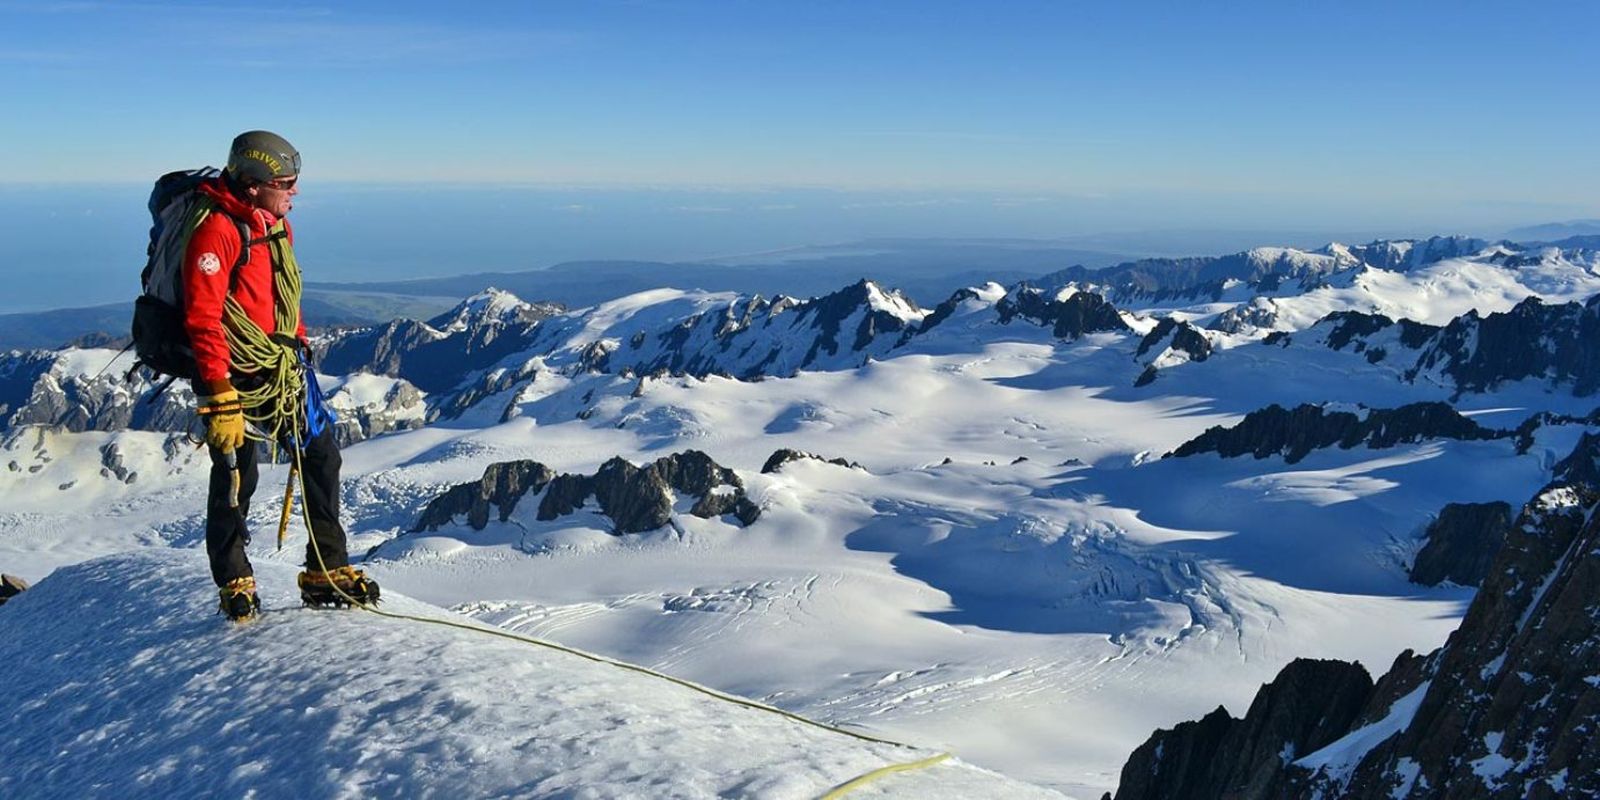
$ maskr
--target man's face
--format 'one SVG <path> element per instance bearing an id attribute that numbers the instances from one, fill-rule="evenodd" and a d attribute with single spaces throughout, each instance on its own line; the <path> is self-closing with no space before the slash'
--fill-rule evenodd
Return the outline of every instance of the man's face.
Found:
<path id="1" fill-rule="evenodd" d="M 278 217 L 285 217 L 293 205 L 293 197 L 298 194 L 298 176 L 283 178 L 279 178 L 269 182 L 253 185 L 249 190 L 253 205 L 268 211 Z"/>

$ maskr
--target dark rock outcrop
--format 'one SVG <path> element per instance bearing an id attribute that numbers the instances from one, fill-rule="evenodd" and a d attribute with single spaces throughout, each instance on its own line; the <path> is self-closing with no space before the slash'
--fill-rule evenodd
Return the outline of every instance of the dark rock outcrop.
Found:
<path id="1" fill-rule="evenodd" d="M 1250 413 L 1233 427 L 1215 426 L 1174 450 L 1168 457 L 1183 457 L 1213 451 L 1226 458 L 1249 454 L 1258 459 L 1281 454 L 1287 463 L 1296 463 L 1314 450 L 1336 445 L 1345 450 L 1361 444 L 1378 449 L 1434 438 L 1473 440 L 1503 438 L 1511 433 L 1485 428 L 1461 415 L 1446 403 L 1422 402 L 1391 409 L 1365 409 L 1365 417 L 1349 411 L 1332 411 L 1306 403 L 1289 411 L 1275 404 Z"/>
<path id="2" fill-rule="evenodd" d="M 1154 381 L 1159 370 L 1155 363 L 1160 360 L 1159 356 L 1170 352 L 1182 354 L 1179 358 L 1200 363 L 1208 359 L 1212 352 L 1211 343 L 1200 331 L 1188 322 L 1183 322 L 1167 317 L 1160 320 L 1157 326 L 1142 338 L 1135 355 L 1136 360 L 1142 358 L 1150 351 L 1165 344 L 1158 353 L 1158 358 L 1151 361 L 1135 382 L 1135 387 L 1142 387 Z"/>
<path id="3" fill-rule="evenodd" d="M 19 577 L 8 574 L 0 574 L 0 605 L 4 605 L 8 600 L 26 590 L 30 587 L 29 582 Z"/>
<path id="4" fill-rule="evenodd" d="M 1006 324 L 1019 317 L 1044 325 L 1050 325 L 1053 336 L 1066 339 L 1076 339 L 1090 333 L 1101 332 L 1132 332 L 1116 308 L 1097 293 L 1082 291 L 1076 291 L 1064 299 L 1058 299 L 1054 293 L 1022 285 L 1000 300 L 995 307 L 1000 323 Z"/>
<path id="5" fill-rule="evenodd" d="M 455 517 L 465 516 L 470 527 L 481 531 L 488 523 L 491 506 L 496 510 L 500 521 L 507 520 L 520 500 L 529 493 L 538 493 L 556 477 L 554 471 L 540 462 L 528 460 L 490 464 L 480 480 L 454 486 L 427 506 L 412 531 L 432 531 L 451 523 Z"/>
<path id="6" fill-rule="evenodd" d="M 1425 535 L 1427 543 L 1418 553 L 1409 573 L 1410 580 L 1416 583 L 1432 586 L 1447 580 L 1462 586 L 1477 586 L 1483 581 L 1510 528 L 1512 511 L 1510 505 L 1504 502 L 1484 503 L 1452 503 L 1442 508 L 1437 519 L 1428 526 Z"/>
<path id="7" fill-rule="evenodd" d="M 472 528 L 481 530 L 488 524 L 491 507 L 497 511 L 499 521 L 508 520 L 521 498 L 544 491 L 536 518 L 545 522 L 576 512 L 593 496 L 601 512 L 613 520 L 613 532 L 619 535 L 655 530 L 670 522 L 675 494 L 696 497 L 689 513 L 706 519 L 731 514 L 744 526 L 757 521 L 761 511 L 746 495 L 742 481 L 732 470 L 719 465 L 704 453 L 692 450 L 659 458 L 641 469 L 618 456 L 607 460 L 593 476 L 558 474 L 536 461 L 499 462 L 488 466 L 482 479 L 452 487 L 427 505 L 412 532 L 437 530 L 463 515 Z"/>
<path id="8" fill-rule="evenodd" d="M 1171 338 L 1170 347 L 1177 349 L 1189 355 L 1190 359 L 1196 361 L 1204 361 L 1211 353 L 1212 349 L 1208 340 L 1192 324 L 1165 317 L 1158 322 L 1157 326 L 1142 338 L 1134 358 L 1141 358 L 1152 348 L 1166 339 Z"/>
<path id="9" fill-rule="evenodd" d="M 1392 363 L 1408 382 L 1426 378 L 1449 383 L 1460 393 L 1489 391 L 1509 381 L 1536 380 L 1567 389 L 1576 396 L 1585 397 L 1600 391 L 1600 295 L 1581 303 L 1545 304 L 1537 297 L 1528 297 L 1510 310 L 1482 316 L 1472 310 L 1441 327 L 1354 311 L 1336 312 L 1323 318 L 1311 329 L 1329 348 L 1364 353 L 1370 361 Z M 1397 334 L 1387 331 L 1398 324 Z M 1375 344 L 1381 338 L 1388 344 Z"/>
<path id="10" fill-rule="evenodd" d="M 835 458 L 829 459 L 822 456 L 787 448 L 782 448 L 774 452 L 767 460 L 761 469 L 761 474 L 768 474 L 778 471 L 784 464 L 803 459 L 812 459 L 849 468 L 859 468 L 860 465 L 843 458 Z"/>
<path id="11" fill-rule="evenodd" d="M 1272 682 L 1261 687 L 1243 719 L 1233 719 L 1221 706 L 1197 722 L 1183 722 L 1170 731 L 1158 731 L 1132 754 L 1122 773 L 1116 800 L 1264 800 L 1281 796 L 1284 762 L 1318 749 L 1340 738 L 1364 707 L 1373 690 L 1372 678 L 1361 665 L 1331 660 L 1297 659 L 1285 667 Z"/>
<path id="12" fill-rule="evenodd" d="M 1451 321 L 1423 350 L 1413 371 L 1437 369 L 1454 379 L 1459 392 L 1485 391 L 1504 383 L 1528 378 L 1545 379 L 1570 386 L 1573 394 L 1580 397 L 1593 395 L 1600 387 L 1600 295 L 1580 304 L 1545 305 L 1536 297 L 1527 298 L 1507 312 L 1480 317 L 1473 311 Z"/>
<path id="13" fill-rule="evenodd" d="M 564 473 L 555 478 L 549 485 L 548 490 L 541 501 L 536 518 L 542 521 L 548 521 L 573 513 L 579 509 L 594 492 L 590 477 Z"/>
<path id="14" fill-rule="evenodd" d="M 1463 621 L 1441 649 L 1425 659 L 1406 651 L 1373 689 L 1362 711 L 1343 725 L 1348 732 L 1384 720 L 1367 738 L 1344 739 L 1337 758 L 1283 759 L 1275 774 L 1263 779 L 1274 797 L 1309 800 L 1313 798 L 1501 800 L 1600 796 L 1600 699 L 1600 539 L 1600 437 L 1587 435 L 1556 468 L 1556 478 L 1522 508 Z M 1162 730 L 1131 756 L 1117 797 L 1219 797 L 1232 786 L 1195 767 L 1190 753 L 1222 753 L 1233 728 L 1211 721 L 1211 738 L 1169 751 L 1152 743 L 1174 735 Z M 1339 715 L 1329 715 L 1322 730 L 1337 736 Z M 1158 784 L 1151 776 L 1181 776 Z M 1412 698 L 1402 710 L 1396 702 L 1401 696 Z"/>

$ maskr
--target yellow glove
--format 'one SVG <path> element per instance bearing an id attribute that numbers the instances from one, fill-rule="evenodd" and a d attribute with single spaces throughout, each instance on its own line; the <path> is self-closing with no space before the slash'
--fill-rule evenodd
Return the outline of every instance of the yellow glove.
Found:
<path id="1" fill-rule="evenodd" d="M 246 443 L 245 422 L 242 411 L 242 405 L 237 391 L 230 389 L 210 396 L 200 398 L 197 412 L 206 423 L 206 443 L 225 453 L 238 449 Z"/>

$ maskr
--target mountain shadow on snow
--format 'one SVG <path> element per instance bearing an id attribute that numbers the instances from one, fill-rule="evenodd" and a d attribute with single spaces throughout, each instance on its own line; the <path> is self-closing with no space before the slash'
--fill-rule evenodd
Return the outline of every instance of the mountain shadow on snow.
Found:
<path id="1" fill-rule="evenodd" d="M 1260 692 L 1243 720 L 1233 720 L 1221 709 L 1203 720 L 1156 733 L 1125 765 L 1115 800 L 1264 800 L 1268 798 L 1379 798 L 1546 799 L 1600 796 L 1600 693 L 1600 650 L 1593 645 L 1600 637 L 1600 514 L 1600 437 L 1588 432 L 1555 471 L 1555 479 L 1523 506 L 1459 628 L 1440 649 L 1424 659 L 1405 652 L 1369 693 L 1355 677 L 1346 702 L 1327 680 L 1304 691 L 1303 662 L 1293 663 Z M 1286 726 L 1273 722 L 1287 714 L 1299 724 Z M 1322 732 L 1314 738 L 1298 734 L 1313 727 Z"/>

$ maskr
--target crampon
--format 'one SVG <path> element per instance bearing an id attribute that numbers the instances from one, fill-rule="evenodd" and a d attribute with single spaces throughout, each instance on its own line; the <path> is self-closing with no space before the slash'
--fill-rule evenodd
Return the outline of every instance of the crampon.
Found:
<path id="1" fill-rule="evenodd" d="M 255 618 L 259 613 L 260 603 L 256 593 L 256 584 L 253 577 L 248 576 L 234 579 L 219 589 L 220 600 L 219 611 L 233 621 L 240 622 Z"/>
<path id="2" fill-rule="evenodd" d="M 348 607 L 352 605 L 375 605 L 380 599 L 379 584 L 359 570 L 345 565 L 326 572 L 307 570 L 300 573 L 297 580 L 303 603 L 308 606 L 325 608 Z"/>

